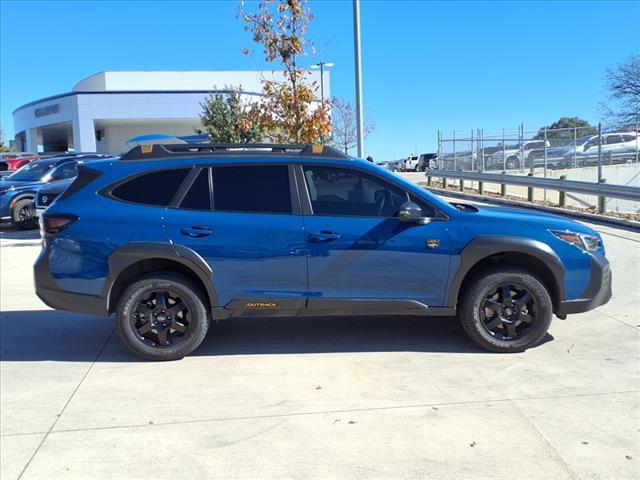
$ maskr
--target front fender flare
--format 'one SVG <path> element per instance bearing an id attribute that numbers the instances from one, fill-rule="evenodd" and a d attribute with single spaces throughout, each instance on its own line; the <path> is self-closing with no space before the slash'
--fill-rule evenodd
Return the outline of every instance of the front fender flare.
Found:
<path id="1" fill-rule="evenodd" d="M 497 254 L 516 253 L 529 255 L 543 262 L 552 275 L 557 287 L 558 300 L 562 301 L 566 298 L 564 281 L 565 269 L 558 255 L 546 244 L 537 240 L 521 237 L 499 236 L 477 236 L 465 246 L 460 255 L 457 270 L 453 276 L 449 289 L 446 305 L 455 307 L 463 281 L 470 270 L 482 260 Z"/>

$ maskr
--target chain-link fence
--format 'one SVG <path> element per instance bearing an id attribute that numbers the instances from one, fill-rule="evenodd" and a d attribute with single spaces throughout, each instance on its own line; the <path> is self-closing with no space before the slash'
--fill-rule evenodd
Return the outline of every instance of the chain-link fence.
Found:
<path id="1" fill-rule="evenodd" d="M 610 128 L 604 125 L 553 129 L 544 128 L 528 131 L 521 124 L 517 129 L 487 132 L 482 129 L 472 130 L 465 134 L 458 132 L 438 132 L 438 158 L 428 166 L 432 169 L 516 174 L 615 184 L 640 186 L 640 129 L 638 125 L 623 130 Z M 624 201 L 611 200 L 608 210 L 637 211 L 640 205 L 631 205 Z M 595 199 L 575 195 L 574 202 L 579 206 L 591 206 Z M 541 200 L 553 202 L 553 193 L 544 191 Z"/>

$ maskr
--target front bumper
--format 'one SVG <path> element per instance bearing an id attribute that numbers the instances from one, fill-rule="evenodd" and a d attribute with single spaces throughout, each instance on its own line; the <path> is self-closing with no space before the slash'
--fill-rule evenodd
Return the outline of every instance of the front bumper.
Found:
<path id="1" fill-rule="evenodd" d="M 572 314 L 585 312 L 607 303 L 612 298 L 612 274 L 609 262 L 604 258 L 598 261 L 594 256 L 591 261 L 591 276 L 590 281 L 580 298 L 561 301 L 555 315 L 562 316 Z"/>
<path id="2" fill-rule="evenodd" d="M 96 296 L 76 293 L 63 290 L 58 286 L 50 273 L 49 266 L 49 257 L 46 248 L 43 248 L 34 265 L 34 277 L 36 294 L 43 302 L 51 308 L 98 316 L 109 316 L 106 299 Z"/>

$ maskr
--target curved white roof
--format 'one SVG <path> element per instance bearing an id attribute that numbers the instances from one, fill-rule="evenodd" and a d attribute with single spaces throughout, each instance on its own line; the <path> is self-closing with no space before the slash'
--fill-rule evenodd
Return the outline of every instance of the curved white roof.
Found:
<path id="1" fill-rule="evenodd" d="M 77 82 L 73 88 L 73 92 L 135 91 L 209 91 L 215 88 L 222 89 L 226 86 L 234 87 L 240 85 L 245 92 L 258 92 L 262 90 L 261 83 L 262 79 L 282 81 L 283 73 L 279 71 L 103 71 L 90 76 Z M 320 82 L 319 71 L 310 72 L 312 80 Z M 325 72 L 325 85 L 329 85 L 328 72 Z"/>

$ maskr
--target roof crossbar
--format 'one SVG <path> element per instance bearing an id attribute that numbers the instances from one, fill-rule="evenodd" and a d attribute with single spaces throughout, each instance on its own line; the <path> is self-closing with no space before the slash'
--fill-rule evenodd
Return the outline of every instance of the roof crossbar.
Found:
<path id="1" fill-rule="evenodd" d="M 120 161 L 138 161 L 162 159 L 173 159 L 181 157 L 191 157 L 219 155 L 230 156 L 250 156 L 263 155 L 292 156 L 313 158 L 350 159 L 350 156 L 331 146 L 306 144 L 281 144 L 259 143 L 246 144 L 228 143 L 200 143 L 196 144 L 173 144 L 169 145 L 157 144 L 136 146 L 121 157 Z"/>

